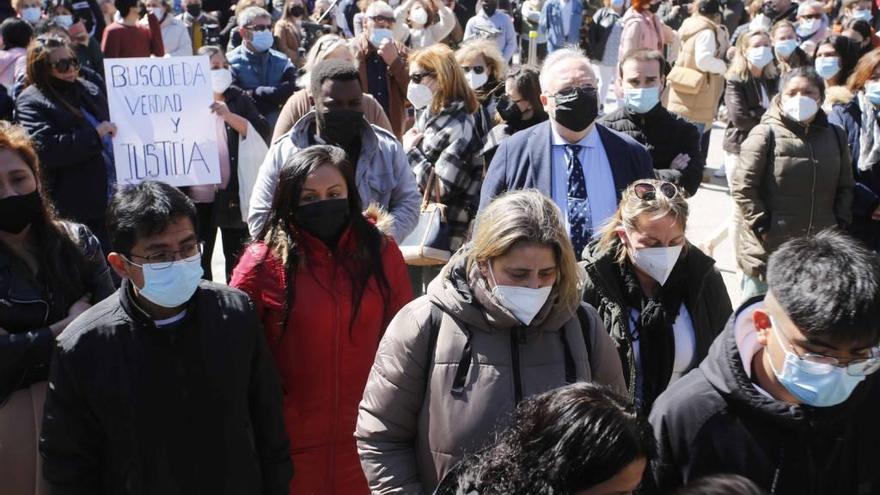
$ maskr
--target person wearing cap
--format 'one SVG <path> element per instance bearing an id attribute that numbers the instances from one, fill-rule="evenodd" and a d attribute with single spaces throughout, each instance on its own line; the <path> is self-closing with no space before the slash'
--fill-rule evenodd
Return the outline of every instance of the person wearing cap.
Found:
<path id="1" fill-rule="evenodd" d="M 387 116 L 398 139 L 402 139 L 406 117 L 405 107 L 408 82 L 407 57 L 408 52 L 405 46 L 393 37 L 395 18 L 394 11 L 388 3 L 379 0 L 372 3 L 367 9 L 363 32 L 354 39 L 353 46 L 357 57 L 361 86 L 380 103 Z"/>

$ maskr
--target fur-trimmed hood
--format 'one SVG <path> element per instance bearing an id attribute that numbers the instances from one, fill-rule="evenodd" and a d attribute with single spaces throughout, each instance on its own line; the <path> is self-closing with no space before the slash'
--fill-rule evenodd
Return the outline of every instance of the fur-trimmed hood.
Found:
<path id="1" fill-rule="evenodd" d="M 841 104 L 845 105 L 851 101 L 853 97 L 853 93 L 845 86 L 829 86 L 826 90 L 825 100 L 822 107 L 827 113 L 830 113 L 834 106 Z"/>
<path id="2" fill-rule="evenodd" d="M 378 230 L 388 237 L 393 237 L 394 233 L 394 217 L 389 213 L 380 205 L 377 203 L 370 203 L 364 212 L 364 216 L 372 223 L 376 226 Z"/>

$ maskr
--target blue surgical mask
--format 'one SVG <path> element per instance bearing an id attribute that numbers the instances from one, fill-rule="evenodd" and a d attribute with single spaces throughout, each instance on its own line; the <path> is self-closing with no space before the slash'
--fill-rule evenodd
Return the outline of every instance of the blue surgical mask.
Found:
<path id="1" fill-rule="evenodd" d="M 797 41 L 793 39 L 789 39 L 780 41 L 774 44 L 774 48 L 777 54 L 785 58 L 789 57 L 798 47 Z"/>
<path id="2" fill-rule="evenodd" d="M 829 407 L 837 405 L 847 400 L 858 384 L 864 380 L 866 376 L 853 376 L 848 374 L 845 368 L 834 365 L 829 372 L 827 364 L 816 363 L 805 360 L 788 349 L 779 335 L 779 328 L 771 317 L 771 330 L 785 353 L 785 359 L 781 372 L 777 370 L 771 358 L 770 363 L 774 373 L 779 382 L 800 402 L 815 407 Z"/>
<path id="3" fill-rule="evenodd" d="M 612 0 L 611 3 L 612 6 L 616 8 L 621 8 L 624 6 L 625 0 Z"/>
<path id="4" fill-rule="evenodd" d="M 138 293 L 149 301 L 159 306 L 167 308 L 176 308 L 186 303 L 194 294 L 201 280 L 203 273 L 201 262 L 201 253 L 189 258 L 173 262 L 171 265 L 150 263 L 141 265 L 144 279 L 144 287 L 138 290 Z"/>
<path id="5" fill-rule="evenodd" d="M 636 113 L 642 114 L 646 113 L 655 107 L 660 101 L 660 87 L 648 87 L 646 88 L 629 88 L 625 89 L 625 104 L 628 109 Z"/>
<path id="6" fill-rule="evenodd" d="M 55 15 L 54 19 L 58 24 L 68 30 L 73 24 L 73 19 L 72 15 Z"/>
<path id="7" fill-rule="evenodd" d="M 852 11 L 852 18 L 856 20 L 862 20 L 870 23 L 873 17 L 870 9 L 857 9 Z"/>
<path id="8" fill-rule="evenodd" d="M 391 39 L 393 34 L 391 30 L 386 28 L 376 28 L 374 27 L 371 32 L 370 39 L 371 44 L 378 48 L 380 45 L 383 39 Z"/>
<path id="9" fill-rule="evenodd" d="M 865 86 L 864 91 L 866 97 L 872 104 L 880 106 L 880 82 L 875 82 L 871 83 L 867 83 Z"/>
<path id="10" fill-rule="evenodd" d="M 824 80 L 828 80 L 840 72 L 840 61 L 839 57 L 820 57 L 815 59 L 815 67 L 816 71 Z"/>
<path id="11" fill-rule="evenodd" d="M 22 19 L 31 24 L 34 24 L 39 21 L 42 15 L 42 10 L 38 7 L 30 7 L 22 9 L 21 14 Z"/>
<path id="12" fill-rule="evenodd" d="M 251 41 L 254 48 L 257 52 L 264 52 L 268 50 L 273 46 L 274 40 L 272 32 L 268 30 L 258 31 L 253 33 L 253 37 Z"/>

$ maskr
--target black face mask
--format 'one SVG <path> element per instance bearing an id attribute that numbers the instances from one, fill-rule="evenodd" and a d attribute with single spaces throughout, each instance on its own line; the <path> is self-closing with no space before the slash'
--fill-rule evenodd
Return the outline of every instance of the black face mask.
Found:
<path id="1" fill-rule="evenodd" d="M 558 94 L 554 97 L 555 102 L 554 119 L 552 119 L 567 129 L 575 132 L 579 132 L 585 129 L 595 120 L 598 115 L 598 101 L 596 88 L 591 87 L 581 88 L 570 89 Z"/>
<path id="2" fill-rule="evenodd" d="M 653 13 L 657 13 L 661 4 L 659 3 L 652 3 L 651 5 L 650 3 L 649 10 Z"/>
<path id="3" fill-rule="evenodd" d="M 202 6 L 198 4 L 188 4 L 186 7 L 186 12 L 192 17 L 197 18 L 201 15 L 202 11 Z"/>
<path id="4" fill-rule="evenodd" d="M 764 15 L 772 19 L 774 19 L 780 14 L 776 6 L 771 3 L 765 3 L 762 7 L 762 11 Z"/>
<path id="5" fill-rule="evenodd" d="M 318 113 L 318 123 L 320 136 L 326 143 L 338 145 L 347 151 L 351 144 L 360 139 L 362 130 L 365 123 L 363 112 L 352 110 L 331 110 L 326 112 Z"/>
<path id="6" fill-rule="evenodd" d="M 517 103 L 512 100 L 509 96 L 505 94 L 500 97 L 496 108 L 502 119 L 510 126 L 515 127 L 522 122 L 523 114 Z"/>
<path id="7" fill-rule="evenodd" d="M 21 232 L 37 218 L 41 211 L 41 198 L 36 190 L 29 194 L 12 196 L 6 198 L 0 199 L 0 231 L 16 234 Z"/>
<path id="8" fill-rule="evenodd" d="M 139 10 L 139 17 L 142 17 L 146 15 L 148 11 L 146 6 L 143 4 L 138 4 L 137 6 Z"/>
<path id="9" fill-rule="evenodd" d="M 298 207 L 294 216 L 297 226 L 329 245 L 334 244 L 338 241 L 343 231 L 349 225 L 349 201 L 346 197 L 342 199 L 332 199 L 320 201 Z"/>
<path id="10" fill-rule="evenodd" d="M 304 7 L 300 5 L 295 5 L 290 7 L 289 11 L 288 11 L 290 16 L 297 17 L 302 17 L 304 14 Z"/>
<path id="11" fill-rule="evenodd" d="M 484 4 L 482 8 L 485 13 L 490 17 L 496 12 L 497 8 L 497 4 Z"/>

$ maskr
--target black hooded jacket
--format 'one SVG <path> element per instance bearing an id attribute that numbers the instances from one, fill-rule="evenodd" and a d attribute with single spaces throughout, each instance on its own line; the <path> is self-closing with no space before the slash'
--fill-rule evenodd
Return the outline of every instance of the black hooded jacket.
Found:
<path id="1" fill-rule="evenodd" d="M 880 449 L 880 423 L 877 419 L 880 412 L 880 393 L 876 376 L 867 377 L 853 392 L 849 399 L 838 406 L 823 408 L 794 405 L 772 399 L 757 389 L 746 374 L 737 344 L 736 334 L 743 336 L 746 325 L 751 325 L 751 312 L 761 300 L 755 298 L 741 308 L 712 346 L 706 359 L 694 370 L 668 388 L 656 401 L 650 420 L 658 440 L 659 457 L 653 468 L 656 493 L 669 493 L 676 487 L 703 476 L 722 473 L 740 474 L 750 479 L 771 494 L 836 494 L 863 495 L 880 493 Z"/>

